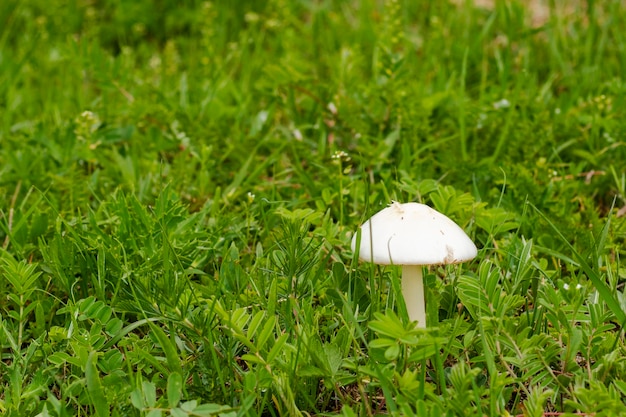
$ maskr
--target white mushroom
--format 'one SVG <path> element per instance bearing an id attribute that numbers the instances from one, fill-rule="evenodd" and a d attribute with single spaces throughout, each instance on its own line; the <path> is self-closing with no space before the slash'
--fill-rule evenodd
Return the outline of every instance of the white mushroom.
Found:
<path id="1" fill-rule="evenodd" d="M 449 218 L 426 205 L 417 203 L 404 203 L 393 202 L 390 206 L 382 210 L 373 216 L 361 226 L 359 259 L 385 265 L 402 265 L 402 291 L 410 321 L 418 321 L 418 327 L 426 327 L 425 303 L 422 270 L 422 265 L 459 263 L 475 258 L 478 249 L 461 228 Z M 356 249 L 357 234 L 352 239 L 352 251 Z"/>

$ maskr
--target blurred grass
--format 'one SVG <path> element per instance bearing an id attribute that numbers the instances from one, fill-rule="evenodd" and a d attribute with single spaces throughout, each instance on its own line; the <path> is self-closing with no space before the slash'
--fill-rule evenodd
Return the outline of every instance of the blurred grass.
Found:
<path id="1" fill-rule="evenodd" d="M 421 1 L 240 1 L 235 4 L 205 1 L 78 1 L 10 0 L 0 3 L 0 329 L 1 367 L 0 410 L 7 415 L 297 415 L 305 413 L 463 415 L 541 414 L 550 410 L 620 416 L 626 394 L 622 324 L 625 307 L 623 265 L 626 197 L 624 133 L 624 6 L 621 2 Z M 457 268 L 433 268 L 426 276 L 431 314 L 439 314 L 440 327 L 416 332 L 397 309 L 398 271 L 357 264 L 349 250 L 349 240 L 360 223 L 391 200 L 426 202 L 464 226 L 481 249 L 477 261 Z"/>

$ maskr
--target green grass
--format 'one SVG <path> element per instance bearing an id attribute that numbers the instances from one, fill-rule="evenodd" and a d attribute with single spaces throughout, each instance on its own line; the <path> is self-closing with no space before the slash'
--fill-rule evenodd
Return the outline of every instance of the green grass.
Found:
<path id="1" fill-rule="evenodd" d="M 541 416 L 549 411 L 605 416 L 626 415 L 626 348 L 622 329 L 626 318 L 626 270 L 620 262 L 626 246 L 626 34 L 626 10 L 621 2 L 499 1 L 488 7 L 462 1 L 237 1 L 87 1 L 9 0 L 0 2 L 0 414 L 10 416 L 124 416 L 433 415 Z M 360 224 L 392 200 L 425 202 L 458 222 L 479 246 L 479 255 L 472 263 L 426 270 L 429 322 L 439 324 L 420 331 L 407 322 L 397 268 L 361 264 L 350 250 L 350 240 Z"/>

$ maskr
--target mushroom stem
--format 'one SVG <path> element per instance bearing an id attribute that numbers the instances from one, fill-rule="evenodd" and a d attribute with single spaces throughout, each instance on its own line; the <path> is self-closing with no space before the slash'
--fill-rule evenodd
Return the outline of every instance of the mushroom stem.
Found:
<path id="1" fill-rule="evenodd" d="M 417 320 L 417 328 L 426 328 L 426 322 L 425 299 L 422 271 L 422 265 L 402 265 L 402 291 L 409 318 L 412 322 Z"/>

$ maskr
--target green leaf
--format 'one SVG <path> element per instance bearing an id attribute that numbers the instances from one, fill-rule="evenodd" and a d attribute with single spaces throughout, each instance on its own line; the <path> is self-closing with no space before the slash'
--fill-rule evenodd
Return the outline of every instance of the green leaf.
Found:
<path id="1" fill-rule="evenodd" d="M 289 338 L 289 334 L 288 333 L 284 333 L 276 340 L 274 345 L 270 351 L 267 356 L 267 362 L 269 363 L 273 363 L 278 354 L 282 351 L 286 343 Z"/>
<path id="2" fill-rule="evenodd" d="M 386 349 L 384 355 L 387 360 L 392 361 L 396 359 L 399 356 L 400 352 L 400 345 L 398 344 L 393 344 Z"/>
<path id="3" fill-rule="evenodd" d="M 169 375 L 168 379 L 167 388 L 167 393 L 168 403 L 170 408 L 175 408 L 180 401 L 182 393 L 182 384 L 183 386 L 182 376 L 178 372 L 174 372 Z"/>
<path id="4" fill-rule="evenodd" d="M 156 393 L 156 387 L 153 382 L 147 381 L 142 381 L 142 392 L 146 407 L 149 408 L 155 407 L 157 402 Z"/>
<path id="5" fill-rule="evenodd" d="M 34 289 L 35 284 L 41 273 L 41 271 L 37 271 L 37 264 L 27 263 L 24 260 L 20 261 L 15 260 L 11 255 L 0 257 L 0 275 L 8 281 L 14 288 L 16 295 L 23 295 L 28 296 Z"/>
<path id="6" fill-rule="evenodd" d="M 388 338 L 379 338 L 373 340 L 369 342 L 369 346 L 371 349 L 388 348 L 388 347 L 398 343 L 397 340 L 392 339 Z"/>
<path id="7" fill-rule="evenodd" d="M 264 359 L 258 356 L 251 354 L 242 354 L 241 359 L 247 362 L 254 364 L 266 365 L 266 363 Z"/>
<path id="8" fill-rule="evenodd" d="M 170 410 L 170 416 L 175 417 L 188 417 L 190 414 L 180 408 L 174 408 Z"/>
<path id="9" fill-rule="evenodd" d="M 121 320 L 117 318 L 113 318 L 106 322 L 105 328 L 105 332 L 110 336 L 116 336 L 121 330 L 124 324 L 125 323 Z"/>
<path id="10" fill-rule="evenodd" d="M 391 311 L 387 311 L 386 314 L 376 313 L 374 315 L 376 319 L 370 322 L 368 326 L 378 334 L 382 336 L 386 336 L 390 338 L 404 341 L 410 344 L 417 342 L 417 337 L 414 329 L 409 329 L 405 327 L 395 313 Z"/>
<path id="11" fill-rule="evenodd" d="M 140 410 L 144 409 L 146 405 L 145 404 L 144 397 L 142 393 L 142 389 L 137 388 L 136 389 L 132 391 L 130 397 L 132 405 L 136 408 Z"/>
<path id="12" fill-rule="evenodd" d="M 182 409 L 188 412 L 191 412 L 195 410 L 198 404 L 199 403 L 195 400 L 190 400 L 192 401 L 187 401 L 181 404 L 180 407 Z"/>
<path id="13" fill-rule="evenodd" d="M 259 311 L 253 316 L 248 325 L 248 329 L 247 332 L 246 337 L 251 340 L 255 337 L 256 333 L 257 330 L 264 317 L 264 313 L 263 311 Z M 260 351 L 261 348 L 257 343 L 257 347 Z"/>
<path id="14" fill-rule="evenodd" d="M 47 357 L 48 362 L 58 366 L 66 363 L 70 357 L 66 352 L 56 352 L 51 355 Z"/>
<path id="15" fill-rule="evenodd" d="M 87 384 L 87 390 L 91 399 L 97 417 L 110 416 L 110 408 L 106 398 L 97 367 L 97 353 L 93 350 L 89 355 L 85 370 L 85 376 Z"/>
<path id="16" fill-rule="evenodd" d="M 432 358 L 435 354 L 439 354 L 437 348 L 433 345 L 426 345 L 413 349 L 409 358 L 409 362 L 419 363 L 426 359 Z"/>
<path id="17" fill-rule="evenodd" d="M 267 342 L 274 332 L 275 320 L 274 318 L 268 318 L 267 322 L 265 323 L 261 332 L 258 336 L 255 345 L 258 351 L 261 351 Z"/>
<path id="18" fill-rule="evenodd" d="M 195 415 L 202 416 L 209 416 L 230 411 L 232 407 L 216 404 L 206 403 L 208 404 L 202 404 L 197 406 L 193 411 Z"/>
<path id="19" fill-rule="evenodd" d="M 170 340 L 162 329 L 158 326 L 148 321 L 150 327 L 157 339 L 166 357 L 167 363 L 171 372 L 177 372 L 182 375 L 182 368 L 176 345 L 174 341 Z"/>

